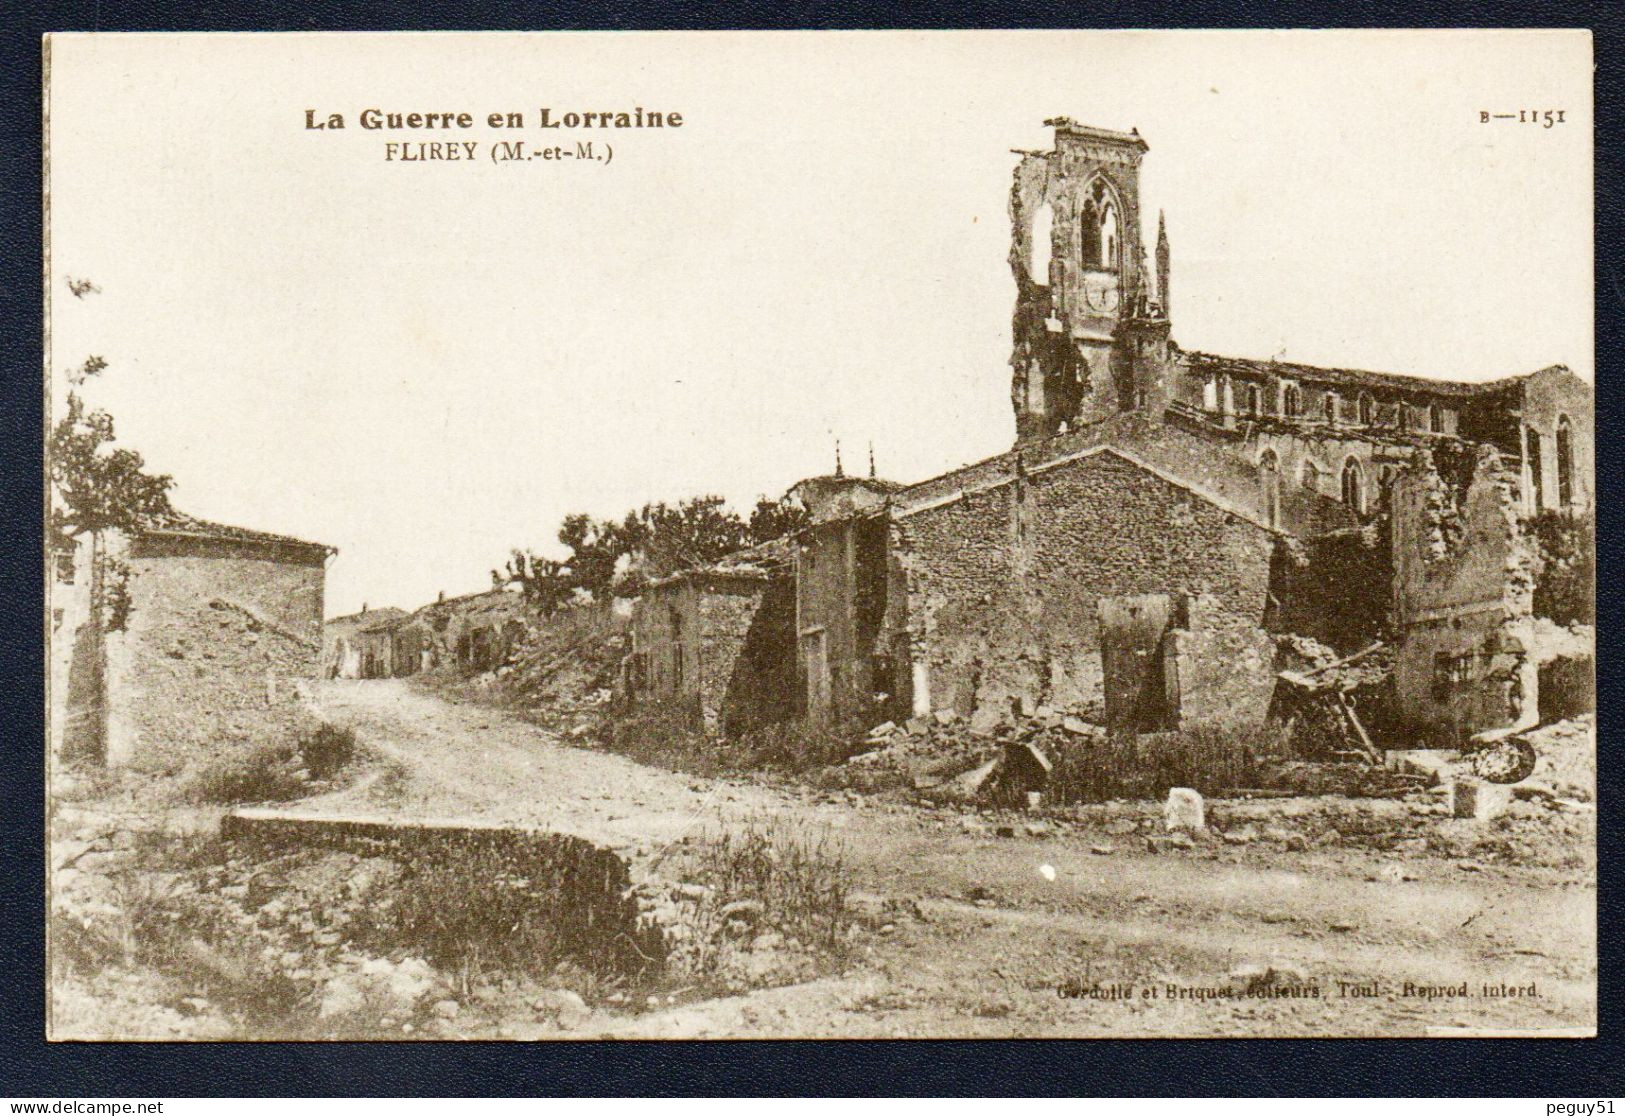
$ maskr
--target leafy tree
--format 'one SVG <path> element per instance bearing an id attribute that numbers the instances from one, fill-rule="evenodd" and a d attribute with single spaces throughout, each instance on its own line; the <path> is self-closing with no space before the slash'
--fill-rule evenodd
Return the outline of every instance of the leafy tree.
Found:
<path id="1" fill-rule="evenodd" d="M 774 540 L 800 530 L 810 522 L 808 514 L 800 504 L 785 496 L 775 500 L 763 496 L 758 499 L 749 519 L 748 532 L 751 543 L 758 544 Z"/>
<path id="2" fill-rule="evenodd" d="M 517 584 L 545 614 L 560 606 L 574 591 L 583 590 L 602 601 L 619 592 L 634 592 L 644 581 L 715 561 L 755 540 L 744 521 L 717 495 L 703 495 L 671 505 L 653 501 L 617 520 L 597 519 L 583 512 L 565 516 L 556 537 L 568 556 L 559 560 L 516 549 L 503 570 L 492 570 L 493 585 Z"/>
<path id="3" fill-rule="evenodd" d="M 72 566 L 59 558 L 73 553 L 78 537 L 112 530 L 135 534 L 172 514 L 168 493 L 174 482 L 170 475 L 148 473 L 142 455 L 128 448 L 117 448 L 114 420 L 105 410 L 89 408 L 77 390 L 68 390 L 62 415 L 54 424 L 47 442 L 47 471 L 51 493 L 47 533 L 59 576 L 67 576 Z M 115 630 L 122 628 L 128 615 L 127 570 L 114 559 L 102 557 L 92 575 L 96 608 L 112 610 L 108 626 Z M 101 374 L 109 365 L 101 356 L 91 356 L 67 374 L 75 389 Z M 73 294 L 79 299 L 98 290 L 89 280 L 68 280 Z"/>

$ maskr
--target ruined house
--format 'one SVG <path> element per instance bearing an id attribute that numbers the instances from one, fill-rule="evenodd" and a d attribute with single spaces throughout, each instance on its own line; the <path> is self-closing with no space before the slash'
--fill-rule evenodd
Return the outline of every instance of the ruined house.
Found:
<path id="1" fill-rule="evenodd" d="M 397 608 L 370 609 L 365 604 L 359 612 L 329 619 L 323 626 L 323 677 L 330 678 L 356 679 L 364 677 L 361 632 L 383 621 L 403 618 L 408 614 Z"/>
<path id="2" fill-rule="evenodd" d="M 1010 198 L 1012 270 L 1017 288 L 1009 382 L 1017 436 L 1010 451 L 914 485 L 820 477 L 797 486 L 814 519 L 795 539 L 795 561 L 770 573 L 794 594 L 793 628 L 762 642 L 794 650 L 755 686 L 795 673 L 796 712 L 815 720 L 872 723 L 947 709 L 988 723 L 1042 706 L 1079 710 L 1123 732 L 1263 719 L 1271 705 L 1279 635 L 1308 636 L 1343 654 L 1386 640 L 1395 652 L 1385 723 L 1439 740 L 1526 722 L 1538 705 L 1540 653 L 1530 634 L 1544 569 L 1528 525 L 1560 535 L 1592 516 L 1592 387 L 1561 366 L 1473 383 L 1186 352 L 1171 337 L 1173 248 L 1160 214 L 1151 265 L 1141 239 L 1140 165 L 1149 147 L 1141 137 L 1055 118 L 1052 150 L 1019 152 Z M 668 693 L 640 668 L 628 692 L 652 699 Z"/>
<path id="3" fill-rule="evenodd" d="M 618 699 L 666 708 L 694 726 L 736 735 L 765 724 L 798 717 L 803 708 L 795 667 L 794 644 L 795 618 L 794 579 L 788 575 L 790 553 L 786 539 L 737 553 L 719 563 L 679 572 L 647 583 L 633 609 L 628 629 L 629 650 L 620 668 Z"/>
<path id="4" fill-rule="evenodd" d="M 135 536 L 105 533 L 82 539 L 67 579 L 56 584 L 51 695 L 53 743 L 57 754 L 161 773 L 178 772 L 243 744 L 282 740 L 295 730 L 299 708 L 298 682 L 318 677 L 322 660 L 322 622 L 326 564 L 336 550 L 328 545 L 176 515 Z"/>

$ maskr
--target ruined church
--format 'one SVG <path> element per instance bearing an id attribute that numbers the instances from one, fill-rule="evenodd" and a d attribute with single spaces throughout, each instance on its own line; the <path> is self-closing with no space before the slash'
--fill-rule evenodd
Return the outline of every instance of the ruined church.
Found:
<path id="1" fill-rule="evenodd" d="M 1373 732 L 1447 745 L 1488 729 L 1532 727 L 1574 696 L 1572 668 L 1561 685 L 1541 644 L 1550 627 L 1592 623 L 1590 583 L 1572 560 L 1592 518 L 1593 389 L 1562 365 L 1474 383 L 1231 357 L 1182 349 L 1173 338 L 1174 252 L 1161 214 L 1154 244 L 1143 244 L 1139 174 L 1149 146 L 1140 136 L 1052 118 L 1052 149 L 1019 153 L 1010 194 L 1011 268 L 1016 286 L 1010 388 L 1016 438 L 1008 452 L 911 485 L 845 474 L 808 479 L 792 489 L 811 517 L 800 533 L 651 584 L 636 605 L 621 694 L 629 703 L 675 705 L 718 732 L 741 732 L 768 721 L 795 718 L 859 727 L 946 711 L 989 725 L 1044 709 L 1071 711 L 1125 733 L 1264 720 L 1279 699 L 1280 676 L 1306 644 L 1340 656 L 1374 654 L 1383 670 L 1363 715 Z"/>

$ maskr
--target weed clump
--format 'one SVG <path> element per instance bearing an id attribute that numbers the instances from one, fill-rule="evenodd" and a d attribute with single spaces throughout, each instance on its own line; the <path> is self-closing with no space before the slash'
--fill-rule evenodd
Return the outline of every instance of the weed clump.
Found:
<path id="1" fill-rule="evenodd" d="M 358 746 L 353 729 L 323 724 L 299 734 L 292 742 L 263 743 L 242 751 L 230 751 L 216 758 L 198 771 L 190 783 L 190 795 L 195 801 L 214 804 L 287 801 L 310 794 L 310 782 L 330 780 L 356 757 Z"/>
<path id="2" fill-rule="evenodd" d="M 660 974 L 667 948 L 659 930 L 642 920 L 636 899 L 630 896 L 625 865 L 615 856 L 582 844 L 540 852 L 507 843 L 468 841 L 421 849 L 402 859 L 400 872 L 370 904 L 353 929 L 358 943 L 381 954 L 402 952 L 423 957 L 440 970 L 456 975 L 465 992 L 487 975 L 518 972 L 541 975 L 566 962 L 596 974 L 641 979 Z"/>

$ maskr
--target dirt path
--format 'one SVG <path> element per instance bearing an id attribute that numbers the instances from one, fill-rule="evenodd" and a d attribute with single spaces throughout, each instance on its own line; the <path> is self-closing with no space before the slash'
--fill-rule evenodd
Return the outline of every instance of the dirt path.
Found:
<path id="1" fill-rule="evenodd" d="M 1414 882 L 1390 882 L 1380 871 L 1397 858 L 1347 848 L 1289 853 L 1275 846 L 1209 846 L 1153 856 L 1138 839 L 1051 825 L 1029 835 L 1022 819 L 992 819 L 883 801 L 780 791 L 748 783 L 699 779 L 564 744 L 543 730 L 488 707 L 449 701 L 399 681 L 325 683 L 314 694 L 326 717 L 348 724 L 403 771 L 302 807 L 468 817 L 552 826 L 622 850 L 639 875 L 667 843 L 694 829 L 768 813 L 838 833 L 866 890 L 916 901 L 920 914 L 874 936 L 842 977 L 586 1024 L 580 1035 L 677 1036 L 1409 1034 L 1592 1027 L 1595 1023 L 1595 889 L 1581 872 L 1487 867 L 1465 873 L 1454 861 L 1416 856 L 1404 862 Z M 1248 963 L 1303 970 L 1321 996 L 1237 997 L 1222 993 L 1234 968 Z M 1530 988 L 1534 995 L 1486 996 L 1484 985 Z M 997 836 L 1000 822 L 1019 836 Z M 1448 995 L 1465 982 L 1469 997 Z"/>

